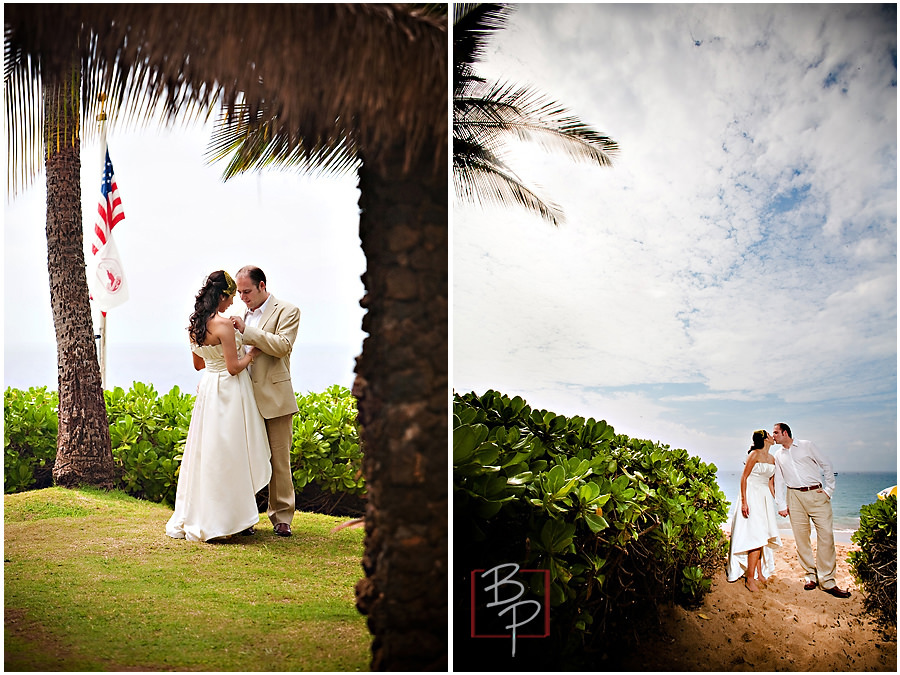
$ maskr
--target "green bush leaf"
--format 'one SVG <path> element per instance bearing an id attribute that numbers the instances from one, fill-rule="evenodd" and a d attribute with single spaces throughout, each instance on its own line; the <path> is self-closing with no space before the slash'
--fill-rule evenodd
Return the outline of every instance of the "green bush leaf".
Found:
<path id="1" fill-rule="evenodd" d="M 475 425 L 466 425 L 454 429 L 453 436 L 453 458 L 454 464 L 459 464 L 464 462 L 471 458 L 479 447 L 488 436 L 488 428 L 480 423 Z"/>
<path id="2" fill-rule="evenodd" d="M 584 518 L 592 532 L 597 533 L 608 528 L 609 524 L 605 518 L 594 513 L 584 513 Z"/>

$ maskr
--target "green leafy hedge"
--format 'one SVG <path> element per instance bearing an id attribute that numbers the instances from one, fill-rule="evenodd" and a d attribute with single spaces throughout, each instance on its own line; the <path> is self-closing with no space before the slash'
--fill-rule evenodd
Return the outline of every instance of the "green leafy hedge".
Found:
<path id="1" fill-rule="evenodd" d="M 851 541 L 860 547 L 860 551 L 850 551 L 849 560 L 851 572 L 864 593 L 866 609 L 885 622 L 896 626 L 897 620 L 897 496 L 891 496 L 885 499 L 860 507 L 860 528 L 851 536 Z"/>
<path id="2" fill-rule="evenodd" d="M 55 459 L 58 428 L 58 394 L 43 387 L 24 391 L 8 388 L 5 393 L 4 405 L 5 475 L 5 494 L 48 487 L 52 484 L 52 469 Z"/>
<path id="3" fill-rule="evenodd" d="M 453 462 L 455 559 L 459 571 L 457 598 L 470 598 L 464 590 L 470 571 L 509 562 L 550 572 L 552 644 L 541 644 L 540 652 L 573 655 L 615 651 L 606 641 L 614 634 L 624 634 L 632 617 L 662 600 L 696 604 L 710 588 L 712 575 L 722 564 L 728 545 L 720 527 L 727 517 L 727 501 L 716 482 L 716 467 L 668 446 L 618 435 L 606 422 L 531 409 L 521 397 L 511 398 L 491 390 L 479 397 L 475 393 L 454 396 Z M 543 591 L 540 574 L 532 576 L 532 590 L 539 598 Z M 472 639 L 472 654 L 490 641 Z M 455 615 L 470 616 L 466 604 L 456 606 Z"/>
<path id="4" fill-rule="evenodd" d="M 152 385 L 135 382 L 128 392 L 119 387 L 104 392 L 110 427 L 112 453 L 119 470 L 118 488 L 135 497 L 174 505 L 177 477 L 195 398 L 175 387 L 166 395 L 159 395 Z M 294 418 L 292 465 L 297 490 L 312 484 L 324 492 L 363 495 L 365 491 L 357 429 L 355 400 L 348 389 L 335 385 L 322 393 L 298 396 L 299 413 Z M 43 387 L 25 391 L 7 388 L 5 394 L 5 493 L 46 487 L 52 484 L 52 465 L 55 460 L 58 424 L 56 392 Z"/>
<path id="5" fill-rule="evenodd" d="M 309 484 L 315 483 L 323 490 L 333 493 L 345 493 L 353 495 L 365 494 L 365 482 L 362 475 L 361 456 L 358 434 L 356 401 L 347 389 L 334 386 L 322 393 L 310 393 L 305 396 L 298 397 L 299 412 L 293 417 L 293 445 L 291 453 L 295 489 L 300 490 Z"/>
<path id="6" fill-rule="evenodd" d="M 174 505 L 178 471 L 188 430 L 195 397 L 181 392 L 177 386 L 161 397 L 151 385 L 134 381 L 132 388 L 126 393 L 120 386 L 104 392 L 110 427 L 110 437 L 113 456 L 121 471 L 119 488 L 131 495 L 142 499 Z"/>

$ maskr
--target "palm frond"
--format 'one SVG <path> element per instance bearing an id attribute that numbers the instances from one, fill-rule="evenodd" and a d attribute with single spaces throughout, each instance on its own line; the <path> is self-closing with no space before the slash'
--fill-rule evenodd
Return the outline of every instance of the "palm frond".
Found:
<path id="1" fill-rule="evenodd" d="M 473 40 L 483 47 L 490 34 L 505 27 L 511 14 L 516 9 L 512 5 L 493 3 L 454 3 L 454 40 L 464 40 L 468 43 Z"/>
<path id="2" fill-rule="evenodd" d="M 4 54 L 5 117 L 9 126 L 14 126 L 20 133 L 7 133 L 8 171 L 8 198 L 24 185 L 28 184 L 43 166 L 43 109 L 42 80 L 35 61 L 19 50 L 12 49 L 6 42 Z"/>
<path id="3" fill-rule="evenodd" d="M 355 172 L 359 166 L 358 154 L 352 139 L 352 131 L 336 127 L 332 138 L 315 143 L 299 134 L 291 135 L 280 129 L 277 120 L 263 111 L 254 114 L 246 104 L 236 104 L 231 115 L 222 114 L 216 124 L 207 153 L 207 161 L 214 162 L 230 159 L 223 175 L 225 180 L 244 172 L 270 167 L 296 170 L 307 175 L 336 174 L 347 174 Z"/>
<path id="4" fill-rule="evenodd" d="M 544 199 L 528 186 L 502 161 L 482 146 L 454 138 L 453 161 L 454 189 L 458 198 L 469 203 L 477 205 L 492 204 L 502 206 L 515 203 L 535 213 L 555 226 L 564 222 L 564 215 L 561 209 L 551 201 Z"/>
<path id="5" fill-rule="evenodd" d="M 454 5 L 454 84 L 453 121 L 454 185 L 458 197 L 472 203 L 517 203 L 535 212 L 554 224 L 562 222 L 562 212 L 557 206 L 545 200 L 520 180 L 499 156 L 511 138 L 537 143 L 545 150 L 562 153 L 571 159 L 610 167 L 619 148 L 616 142 L 583 122 L 561 105 L 530 88 L 501 83 L 490 84 L 476 72 L 476 65 L 483 59 L 488 41 L 495 32 L 505 27 L 513 10 L 509 5 L 460 3 Z"/>
<path id="6" fill-rule="evenodd" d="M 454 38 L 453 42 L 454 76 L 454 93 L 458 92 L 467 81 L 480 80 L 473 67 L 483 59 L 489 38 L 497 31 L 505 27 L 514 8 L 508 5 L 499 4 L 457 3 L 454 7 Z"/>
<path id="7" fill-rule="evenodd" d="M 105 93 L 108 120 L 144 123 L 157 118 L 166 123 L 210 116 L 217 100 L 230 115 L 239 102 L 260 110 L 264 108 L 279 127 L 273 137 L 304 138 L 305 158 L 334 156 L 336 120 L 355 133 L 350 144 L 374 164 L 402 149 L 407 168 L 425 152 L 438 171 L 446 168 L 447 136 L 447 11 L 433 5 L 311 3 L 261 4 L 196 4 L 134 3 L 51 5 L 7 3 L 4 8 L 6 124 L 12 150 L 10 170 L 18 184 L 20 166 L 37 166 L 33 141 L 39 118 L 35 98 L 27 99 L 28 83 L 71 66 L 73 60 L 81 65 L 82 125 L 87 136 L 96 133 L 93 121 L 100 108 L 98 94 Z"/>
<path id="8" fill-rule="evenodd" d="M 454 99 L 454 136 L 465 136 L 495 148 L 505 143 L 504 137 L 512 134 L 524 141 L 537 142 L 547 151 L 563 153 L 571 159 L 585 161 L 602 166 L 611 166 L 619 148 L 615 141 L 579 120 L 564 107 L 530 88 L 498 83 L 489 87 L 473 84 L 464 95 Z"/>
<path id="9" fill-rule="evenodd" d="M 448 15 L 448 5 L 445 3 L 408 3 L 407 8 L 412 12 L 417 12 L 423 15 L 436 17 L 446 19 Z"/>

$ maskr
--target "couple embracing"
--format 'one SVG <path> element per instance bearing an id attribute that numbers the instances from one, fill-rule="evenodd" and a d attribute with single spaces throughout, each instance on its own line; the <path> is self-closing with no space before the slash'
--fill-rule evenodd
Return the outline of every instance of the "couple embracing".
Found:
<path id="1" fill-rule="evenodd" d="M 765 430 L 755 430 L 740 483 L 740 500 L 732 509 L 730 549 L 726 567 L 728 581 L 732 582 L 745 575 L 747 590 L 754 592 L 761 590 L 774 570 L 774 548 L 782 546 L 775 514 L 789 518 L 801 565 L 805 573 L 805 591 L 818 587 L 837 598 L 848 598 L 851 592 L 837 588 L 835 580 L 836 562 L 831 501 L 836 484 L 831 464 L 811 441 L 793 439 L 790 427 L 782 422 L 774 425 L 772 436 Z M 810 520 L 816 528 L 817 543 L 815 557 L 812 550 Z M 774 444 L 782 446 L 774 452 L 769 451 Z"/>
<path id="2" fill-rule="evenodd" d="M 174 511 L 165 528 L 169 537 L 204 542 L 237 534 L 252 535 L 260 519 L 255 494 L 269 484 L 268 516 L 277 536 L 290 537 L 295 500 L 290 461 L 293 428 L 292 417 L 299 410 L 290 375 L 290 356 L 298 330 L 300 311 L 295 306 L 275 298 L 267 291 L 265 274 L 257 267 L 245 266 L 233 277 L 221 270 L 211 273 L 198 293 L 188 329 L 195 369 L 203 370 L 180 466 Z M 222 315 L 232 304 L 237 293 L 248 308 L 244 317 Z"/>

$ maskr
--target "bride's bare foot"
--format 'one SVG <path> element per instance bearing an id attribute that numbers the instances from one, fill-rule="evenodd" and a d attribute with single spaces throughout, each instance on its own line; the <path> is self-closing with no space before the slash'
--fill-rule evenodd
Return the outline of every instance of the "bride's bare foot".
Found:
<path id="1" fill-rule="evenodd" d="M 745 585 L 748 590 L 752 592 L 756 592 L 760 590 L 760 587 L 755 579 L 751 578 L 745 580 Z"/>

